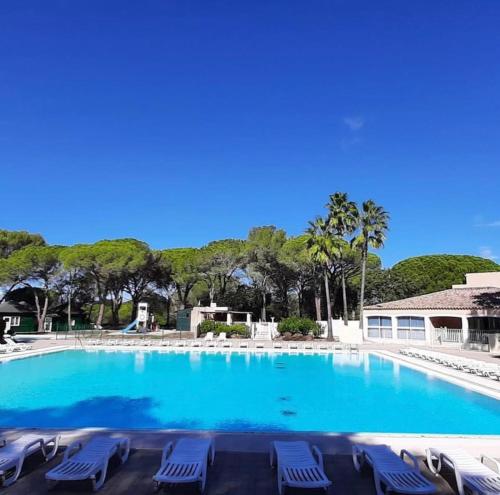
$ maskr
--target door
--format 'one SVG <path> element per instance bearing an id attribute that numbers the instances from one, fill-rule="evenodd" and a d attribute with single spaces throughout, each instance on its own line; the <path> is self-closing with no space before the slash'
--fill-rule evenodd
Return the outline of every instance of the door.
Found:
<path id="1" fill-rule="evenodd" d="M 52 317 L 46 317 L 44 323 L 44 331 L 47 332 L 51 332 L 52 330 Z"/>
<path id="2" fill-rule="evenodd" d="M 11 323 L 12 317 L 8 316 L 7 316 L 3 317 L 3 318 L 6 323 L 6 327 L 5 330 L 6 334 L 11 328 Z"/>

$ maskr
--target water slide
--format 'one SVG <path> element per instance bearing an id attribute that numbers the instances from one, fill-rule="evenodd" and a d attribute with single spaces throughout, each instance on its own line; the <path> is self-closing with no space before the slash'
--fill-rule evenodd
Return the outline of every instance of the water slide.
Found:
<path id="1" fill-rule="evenodd" d="M 135 320 L 128 325 L 128 326 L 121 330 L 122 333 L 130 333 L 130 332 L 133 328 L 135 331 L 135 326 L 137 325 L 138 321 L 138 319 L 135 319 Z"/>

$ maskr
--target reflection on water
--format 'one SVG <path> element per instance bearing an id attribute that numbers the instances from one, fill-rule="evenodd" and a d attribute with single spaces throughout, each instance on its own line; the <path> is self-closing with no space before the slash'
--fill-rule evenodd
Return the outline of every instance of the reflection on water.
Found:
<path id="1" fill-rule="evenodd" d="M 143 373 L 145 368 L 145 357 L 143 352 L 138 352 L 135 354 L 134 365 L 134 371 L 137 373 Z"/>

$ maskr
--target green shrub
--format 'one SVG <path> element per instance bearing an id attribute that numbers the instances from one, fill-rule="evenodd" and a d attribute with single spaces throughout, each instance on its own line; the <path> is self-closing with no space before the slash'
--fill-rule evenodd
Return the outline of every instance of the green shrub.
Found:
<path id="1" fill-rule="evenodd" d="M 199 334 L 205 334 L 211 331 L 215 335 L 225 332 L 228 336 L 237 335 L 241 337 L 249 337 L 250 333 L 248 327 L 244 324 L 234 324 L 229 326 L 223 322 L 219 322 L 212 320 L 205 320 L 199 324 Z"/>
<path id="2" fill-rule="evenodd" d="M 321 328 L 319 324 L 312 320 L 308 318 L 292 317 L 288 317 L 281 321 L 278 325 L 278 331 L 282 334 L 288 332 L 292 334 L 298 334 L 307 335 L 311 334 L 315 336 L 319 336 L 321 332 Z"/>
<path id="3" fill-rule="evenodd" d="M 210 332 L 217 333 L 216 327 L 218 323 L 212 320 L 203 320 L 199 325 L 199 333 L 201 334 L 205 334 Z"/>

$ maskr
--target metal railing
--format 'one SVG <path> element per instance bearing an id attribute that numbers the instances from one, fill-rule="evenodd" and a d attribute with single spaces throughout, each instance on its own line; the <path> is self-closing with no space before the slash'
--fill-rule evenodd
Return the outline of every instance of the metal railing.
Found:
<path id="1" fill-rule="evenodd" d="M 469 335 L 468 342 L 470 343 L 483 345 L 488 344 L 488 335 L 490 332 L 482 330 L 469 330 Z"/>
<path id="2" fill-rule="evenodd" d="M 446 343 L 463 344 L 463 329 L 455 329 L 444 327 L 434 328 L 433 342 L 438 343 Z"/>

